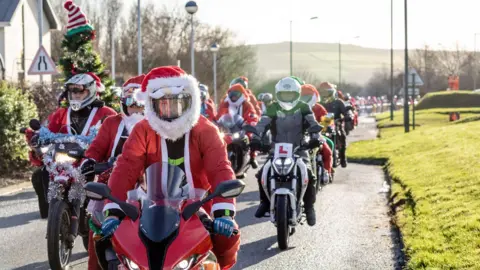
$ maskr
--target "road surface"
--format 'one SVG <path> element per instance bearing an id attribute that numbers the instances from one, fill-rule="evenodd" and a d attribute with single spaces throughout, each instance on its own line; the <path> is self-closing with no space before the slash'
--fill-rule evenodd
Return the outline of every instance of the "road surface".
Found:
<path id="1" fill-rule="evenodd" d="M 360 165 L 351 163 L 346 169 L 338 168 L 334 183 L 326 187 L 319 193 L 316 204 L 317 224 L 313 228 L 307 225 L 299 226 L 295 234 L 291 237 L 289 250 L 281 252 L 276 244 L 276 227 L 266 219 L 257 219 L 253 216 L 258 204 L 257 186 L 253 170 L 249 173 L 246 180 L 247 186 L 244 192 L 237 200 L 237 221 L 241 227 L 242 237 L 242 244 L 235 269 L 395 269 L 395 255 L 398 251 L 394 233 L 390 226 L 386 195 L 382 190 L 384 182 L 384 174 L 380 167 Z M 35 192 L 31 188 L 21 192 L 0 197 L 0 269 L 49 269 L 47 256 L 45 234 L 47 221 L 39 219 Z M 376 136 L 374 119 L 361 117 L 360 125 L 349 137 L 349 141 L 371 139 Z M 72 269 L 86 269 L 87 255 L 78 237 L 73 255 Z"/>

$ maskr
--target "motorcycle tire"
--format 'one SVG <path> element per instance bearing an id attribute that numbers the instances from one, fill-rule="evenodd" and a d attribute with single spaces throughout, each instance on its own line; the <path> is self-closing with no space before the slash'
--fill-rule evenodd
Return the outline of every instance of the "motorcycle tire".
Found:
<path id="1" fill-rule="evenodd" d="M 277 237 L 278 245 L 280 250 L 287 250 L 289 243 L 290 230 L 289 221 L 288 215 L 289 211 L 288 199 L 287 195 L 278 195 L 276 201 L 276 211 L 275 211 L 277 227 Z"/>
<path id="2" fill-rule="evenodd" d="M 316 186 L 315 189 L 317 195 L 319 191 L 320 191 L 322 183 L 324 184 L 328 184 L 327 183 L 323 183 L 323 180 L 324 170 L 322 166 L 318 166 L 317 171 L 321 173 L 319 174 L 318 175 L 316 183 Z"/>
<path id="3" fill-rule="evenodd" d="M 47 224 L 47 248 L 49 265 L 52 270 L 60 270 L 67 269 L 71 256 L 72 250 L 67 243 L 67 239 L 70 233 L 71 214 L 67 203 L 61 200 L 53 201 L 50 207 L 50 212 Z"/>

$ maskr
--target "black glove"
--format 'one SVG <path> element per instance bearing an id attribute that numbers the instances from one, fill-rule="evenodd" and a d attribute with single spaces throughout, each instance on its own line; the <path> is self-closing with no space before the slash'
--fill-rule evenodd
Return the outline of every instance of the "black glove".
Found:
<path id="1" fill-rule="evenodd" d="M 37 134 L 35 134 L 31 137 L 30 142 L 30 146 L 33 147 L 38 147 L 39 145 L 38 146 L 39 142 L 39 135 Z"/>
<path id="2" fill-rule="evenodd" d="M 253 137 L 250 143 L 250 150 L 253 151 L 259 151 L 261 150 L 263 145 L 261 141 L 257 136 L 253 136 Z"/>
<path id="3" fill-rule="evenodd" d="M 308 147 L 310 149 L 312 149 L 320 147 L 321 143 L 319 139 L 317 138 L 313 138 L 309 140 Z"/>
<path id="4" fill-rule="evenodd" d="M 96 161 L 92 159 L 87 159 L 83 161 L 80 167 L 81 171 L 82 174 L 87 177 L 93 177 L 94 175 L 94 166 L 96 163 Z"/>

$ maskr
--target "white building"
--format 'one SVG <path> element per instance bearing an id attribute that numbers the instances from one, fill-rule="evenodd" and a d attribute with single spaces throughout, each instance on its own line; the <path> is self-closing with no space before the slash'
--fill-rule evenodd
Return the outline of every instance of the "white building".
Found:
<path id="1" fill-rule="evenodd" d="M 22 79 L 24 72 L 27 72 L 39 47 L 38 0 L 0 0 L 0 80 L 3 79 L 16 82 Z M 51 37 L 50 30 L 58 30 L 60 27 L 51 5 L 48 0 L 43 0 L 43 46 L 50 55 L 51 51 Z M 26 75 L 26 81 L 33 82 L 39 81 L 39 75 L 31 76 Z M 51 81 L 51 75 L 43 76 L 43 81 Z"/>

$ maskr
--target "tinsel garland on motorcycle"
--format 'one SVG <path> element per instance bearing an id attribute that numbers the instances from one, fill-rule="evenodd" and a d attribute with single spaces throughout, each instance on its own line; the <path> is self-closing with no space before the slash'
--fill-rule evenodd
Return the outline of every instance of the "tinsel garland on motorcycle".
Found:
<path id="1" fill-rule="evenodd" d="M 43 126 L 39 132 L 39 141 L 41 145 L 50 144 L 49 148 L 43 156 L 43 161 L 50 176 L 50 182 L 47 195 L 48 203 L 53 199 L 61 200 L 65 190 L 63 184 L 62 184 L 53 180 L 58 177 L 68 179 L 72 178 L 76 180 L 71 184 L 68 195 L 68 199 L 71 203 L 75 200 L 80 200 L 81 204 L 85 201 L 86 195 L 85 191 L 83 187 L 85 183 L 85 178 L 81 173 L 79 169 L 73 166 L 71 162 L 54 161 L 55 148 L 53 144 L 60 143 L 76 143 L 84 150 L 86 150 L 97 134 L 99 127 L 95 126 L 90 129 L 90 134 L 86 136 L 80 135 L 59 134 L 53 133 Z"/>

